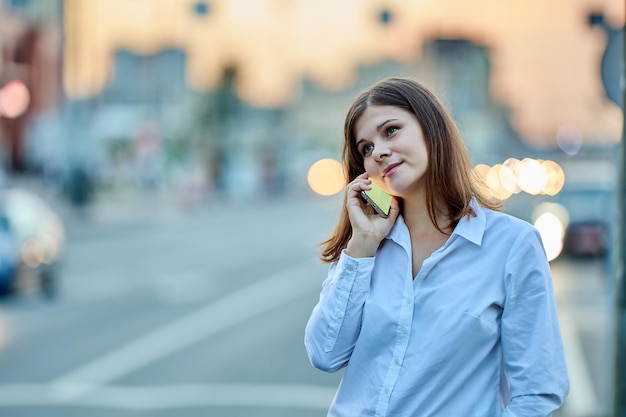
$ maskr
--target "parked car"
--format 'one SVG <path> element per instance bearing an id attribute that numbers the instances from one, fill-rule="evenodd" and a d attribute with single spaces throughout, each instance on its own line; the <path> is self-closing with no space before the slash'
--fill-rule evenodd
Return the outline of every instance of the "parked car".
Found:
<path id="1" fill-rule="evenodd" d="M 57 292 L 59 262 L 65 240 L 65 231 L 61 219 L 46 201 L 31 191 L 20 188 L 5 189 L 0 194 L 2 210 L 6 219 L 5 248 L 3 247 L 2 236 L 0 236 L 0 247 L 3 253 L 0 258 L 15 259 L 15 267 L 5 273 L 3 284 L 0 289 L 5 294 L 10 294 L 26 290 L 32 290 L 34 286 L 45 295 L 51 297 Z M 10 267 L 12 261 L 7 261 Z"/>
<path id="2" fill-rule="evenodd" d="M 597 188 L 579 188 L 562 192 L 557 197 L 568 209 L 570 220 L 564 236 L 564 253 L 573 257 L 604 257 L 611 249 L 613 238 L 610 227 L 616 223 L 616 195 L 614 189 L 595 187 Z"/>
<path id="3" fill-rule="evenodd" d="M 19 248 L 16 237 L 11 228 L 10 223 L 7 217 L 4 213 L 0 213 L 0 295 L 8 294 L 12 292 L 20 264 L 20 259 Z"/>
<path id="4" fill-rule="evenodd" d="M 584 222 L 571 223 L 567 229 L 564 241 L 564 251 L 570 255 L 580 257 L 601 257 L 605 255 L 610 245 L 607 229 L 607 224 L 599 221 L 586 221 Z"/>

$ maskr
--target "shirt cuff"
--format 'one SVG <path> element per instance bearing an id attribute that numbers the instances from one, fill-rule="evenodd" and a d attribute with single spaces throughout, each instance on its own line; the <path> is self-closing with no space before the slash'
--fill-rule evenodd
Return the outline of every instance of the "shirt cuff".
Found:
<path id="1" fill-rule="evenodd" d="M 369 292 L 371 276 L 375 261 L 375 257 L 354 258 L 350 256 L 343 250 L 338 261 L 336 279 L 335 285 L 340 288 L 349 292 Z"/>

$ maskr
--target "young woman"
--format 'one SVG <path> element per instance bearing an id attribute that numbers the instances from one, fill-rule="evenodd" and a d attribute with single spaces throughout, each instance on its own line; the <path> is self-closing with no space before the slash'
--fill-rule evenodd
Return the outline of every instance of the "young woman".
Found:
<path id="1" fill-rule="evenodd" d="M 378 416 L 439 416 L 443 417 L 548 416 L 561 406 L 568 392 L 569 383 L 559 328 L 549 265 L 538 232 L 528 223 L 498 211 L 499 206 L 484 196 L 473 176 L 469 157 L 454 121 L 430 90 L 410 79 L 392 78 L 383 80 L 359 95 L 347 113 L 344 129 L 343 161 L 348 180 L 344 207 L 337 228 L 325 244 L 322 259 L 331 265 L 319 299 L 306 326 L 305 345 L 312 365 L 329 373 L 346 369 L 328 415 L 335 417 Z M 371 188 L 372 181 L 393 196 L 389 217 L 382 217 L 363 201 L 360 192 Z"/>

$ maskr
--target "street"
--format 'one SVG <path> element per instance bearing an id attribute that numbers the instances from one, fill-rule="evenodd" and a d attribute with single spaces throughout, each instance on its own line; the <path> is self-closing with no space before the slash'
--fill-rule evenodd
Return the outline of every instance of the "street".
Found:
<path id="1" fill-rule="evenodd" d="M 321 243 L 333 229 L 341 201 L 339 197 L 304 197 L 209 205 L 187 210 L 155 200 L 130 207 L 97 208 L 83 218 L 66 211 L 67 242 L 58 297 L 49 301 L 34 293 L 0 301 L 0 415 L 7 417 L 46 416 L 269 416 L 323 417 L 342 374 L 329 375 L 310 367 L 303 345 L 304 326 L 319 293 L 327 268 L 317 259 Z M 554 281 L 572 385 L 570 396 L 558 416 L 577 417 L 607 416 L 610 399 L 610 276 L 602 260 L 558 260 L 553 263 Z"/>

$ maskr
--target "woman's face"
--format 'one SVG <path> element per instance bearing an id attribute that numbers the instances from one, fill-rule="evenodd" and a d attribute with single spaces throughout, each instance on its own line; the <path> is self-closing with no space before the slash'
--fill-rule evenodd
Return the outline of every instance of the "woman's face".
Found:
<path id="1" fill-rule="evenodd" d="M 424 183 L 423 179 L 428 167 L 428 154 L 426 145 L 420 125 L 416 118 L 413 114 L 395 106 L 385 106 L 373 105 L 366 109 L 355 125 L 355 140 L 359 152 L 363 157 L 365 169 L 371 179 L 387 192 L 398 197 L 405 198 L 423 191 Z"/>

